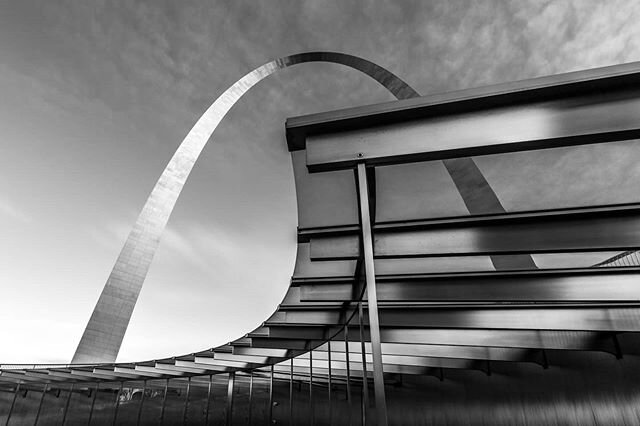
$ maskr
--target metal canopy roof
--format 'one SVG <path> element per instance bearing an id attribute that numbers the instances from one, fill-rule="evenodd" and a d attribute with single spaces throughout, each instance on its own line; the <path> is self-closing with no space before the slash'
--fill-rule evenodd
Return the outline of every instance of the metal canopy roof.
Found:
<path id="1" fill-rule="evenodd" d="M 383 373 L 446 375 L 448 369 L 480 370 L 490 375 L 492 363 L 549 365 L 549 353 L 603 351 L 617 357 L 640 352 L 640 266 L 636 252 L 640 247 L 640 199 L 635 172 L 606 161 L 616 156 L 640 156 L 640 146 L 634 138 L 640 135 L 640 63 L 636 63 L 288 119 L 287 140 L 292 154 L 298 199 L 298 255 L 290 289 L 276 312 L 259 328 L 228 344 L 195 353 L 151 361 L 97 365 L 1 365 L 0 386 L 123 381 L 190 377 L 242 371 L 268 372 L 272 364 L 277 377 L 318 375 L 314 380 L 359 380 L 373 372 L 360 212 L 357 165 L 365 165 L 373 236 Z M 453 182 L 440 160 L 477 155 L 476 163 L 496 194 L 503 211 L 470 209 L 472 195 Z M 541 181 L 524 167 L 519 178 L 500 178 L 501 168 L 523 151 L 561 149 L 563 161 L 553 188 L 526 188 Z M 518 192 L 537 193 L 536 205 L 519 207 Z M 533 165 L 549 166 L 543 150 L 528 154 Z M 592 184 L 592 193 L 586 198 L 584 187 Z M 526 254 L 529 263 L 516 261 Z M 194 379 L 193 386 L 207 385 Z"/>

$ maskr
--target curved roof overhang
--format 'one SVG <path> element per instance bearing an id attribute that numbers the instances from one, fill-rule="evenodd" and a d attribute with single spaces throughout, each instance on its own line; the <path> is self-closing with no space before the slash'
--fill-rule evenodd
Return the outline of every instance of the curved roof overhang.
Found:
<path id="1" fill-rule="evenodd" d="M 309 352 L 313 350 L 313 370 L 323 380 L 330 368 L 334 380 L 347 376 L 347 353 L 351 380 L 371 371 L 360 356 L 361 333 L 369 354 L 368 307 L 364 289 L 356 165 L 365 163 L 371 204 L 382 356 L 385 373 L 442 375 L 447 369 L 477 370 L 490 375 L 492 363 L 532 363 L 548 367 L 547 352 L 605 352 L 617 357 L 640 349 L 640 266 L 636 252 L 640 247 L 640 197 L 603 204 L 591 200 L 561 205 L 551 203 L 538 209 L 470 212 L 462 199 L 448 204 L 448 199 L 462 196 L 439 161 L 471 156 L 623 142 L 637 147 L 640 130 L 640 64 L 636 63 L 295 118 L 287 120 L 287 138 L 293 161 L 299 210 L 298 255 L 289 291 L 275 313 L 261 327 L 228 344 L 194 353 L 145 362 L 72 365 L 2 365 L 0 383 L 51 384 L 127 381 L 205 376 L 236 371 L 267 372 L 273 365 L 275 373 L 288 377 L 291 358 L 298 378 L 309 374 L 311 362 Z M 509 258 L 526 255 L 538 260 L 531 268 L 510 268 Z M 547 268 L 539 263 L 543 256 L 556 256 Z M 625 184 L 623 175 L 611 168 L 609 175 Z M 587 155 L 584 167 L 602 164 Z M 359 324 L 358 303 L 363 304 L 362 329 Z M 592 261 L 600 253 L 604 261 Z"/>

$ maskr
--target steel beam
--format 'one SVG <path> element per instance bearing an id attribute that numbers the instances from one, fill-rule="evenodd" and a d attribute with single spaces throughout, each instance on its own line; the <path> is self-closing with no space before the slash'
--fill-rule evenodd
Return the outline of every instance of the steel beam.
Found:
<path id="1" fill-rule="evenodd" d="M 414 306 L 408 304 L 393 306 L 379 305 L 380 326 L 385 327 L 472 328 L 479 329 L 514 329 L 547 330 L 601 331 L 618 332 L 640 332 L 640 307 L 636 304 L 609 305 L 605 304 L 545 305 L 500 305 L 476 307 L 457 306 L 447 307 L 429 306 Z M 301 324 L 333 325 L 339 321 L 340 313 L 336 310 L 321 310 L 298 310 L 278 312 L 277 325 L 292 324 Z"/>
<path id="2" fill-rule="evenodd" d="M 573 274 L 569 273 L 547 273 L 484 275 L 461 277 L 452 276 L 443 278 L 435 277 L 420 279 L 412 278 L 378 281 L 377 285 L 378 301 L 385 302 L 449 301 L 454 302 L 470 301 L 481 302 L 528 301 L 557 302 L 606 301 L 640 301 L 640 271 L 612 271 L 595 268 L 586 273 Z M 309 301 L 317 302 L 326 301 L 346 301 L 352 298 L 352 285 L 347 284 L 300 285 L 302 303 Z"/>
<path id="3" fill-rule="evenodd" d="M 417 120 L 394 123 L 383 126 L 373 126 L 346 132 L 306 135 L 307 165 L 311 172 L 350 168 L 363 161 L 369 164 L 390 164 L 414 161 L 454 158 L 594 143 L 637 138 L 640 133 L 640 89 L 626 86 L 623 90 L 590 93 L 568 99 L 561 99 L 482 109 L 483 110 L 423 117 Z M 403 143 L 389 143 L 392 139 Z"/>
<path id="4" fill-rule="evenodd" d="M 376 406 L 376 416 L 378 421 L 378 425 L 385 426 L 388 424 L 383 372 L 382 363 L 382 357 L 378 315 L 376 282 L 374 264 L 374 253 L 373 238 L 371 228 L 371 216 L 369 202 L 369 192 L 365 164 L 360 162 L 357 167 L 357 177 L 358 185 L 363 254 L 367 291 L 370 332 L 372 346 L 374 383 Z M 366 376 L 365 378 L 365 389 L 366 387 Z"/>
<path id="5" fill-rule="evenodd" d="M 375 258 L 406 258 L 415 257 L 539 253 L 554 253 L 592 251 L 615 251 L 634 250 L 640 248 L 640 214 L 636 211 L 629 211 L 606 217 L 562 217 L 554 218 L 544 217 L 539 220 L 513 221 L 497 224 L 458 225 L 428 229 L 377 232 L 374 241 Z M 360 245 L 358 236 L 349 235 L 311 239 L 310 260 L 348 260 L 357 259 L 360 255 Z"/>

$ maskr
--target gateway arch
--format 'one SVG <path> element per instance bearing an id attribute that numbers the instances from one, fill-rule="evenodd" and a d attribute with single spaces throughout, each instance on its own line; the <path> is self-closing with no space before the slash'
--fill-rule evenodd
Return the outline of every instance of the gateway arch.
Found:
<path id="1" fill-rule="evenodd" d="M 326 62 L 340 64 L 362 72 L 377 81 L 399 100 L 421 96 L 400 78 L 381 66 L 356 56 L 335 52 L 308 52 L 288 56 L 266 63 L 247 74 L 219 96 L 200 118 L 186 136 L 171 159 L 154 187 L 136 221 L 114 265 L 81 338 L 71 363 L 108 363 L 115 362 L 141 289 L 166 225 L 184 185 L 200 154 L 218 125 L 227 113 L 241 97 L 255 85 L 277 71 L 299 64 L 313 62 Z M 444 164 L 470 213 L 475 214 L 501 213 L 505 211 L 497 197 L 471 158 L 445 159 Z M 535 263 L 529 255 L 510 256 L 492 255 L 491 260 L 496 269 L 535 268 Z"/>

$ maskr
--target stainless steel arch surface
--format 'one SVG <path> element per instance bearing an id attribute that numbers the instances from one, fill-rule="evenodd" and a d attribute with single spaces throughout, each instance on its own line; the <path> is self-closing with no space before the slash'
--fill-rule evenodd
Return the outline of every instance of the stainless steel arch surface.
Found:
<path id="1" fill-rule="evenodd" d="M 257 83 L 279 70 L 298 64 L 310 62 L 327 62 L 341 64 L 360 71 L 379 82 L 397 98 L 402 99 L 420 96 L 409 85 L 387 70 L 371 62 L 355 56 L 334 52 L 309 52 L 285 57 L 267 63 L 245 75 L 216 99 L 191 129 L 171 159 L 154 187 L 135 223 L 119 255 L 86 327 L 72 360 L 73 363 L 99 362 L 110 363 L 115 361 L 136 302 L 163 232 L 182 189 L 197 159 L 219 123 L 238 100 Z"/>

